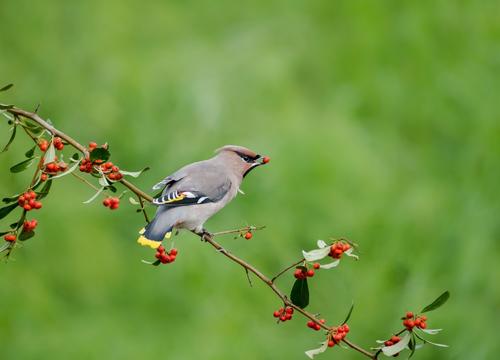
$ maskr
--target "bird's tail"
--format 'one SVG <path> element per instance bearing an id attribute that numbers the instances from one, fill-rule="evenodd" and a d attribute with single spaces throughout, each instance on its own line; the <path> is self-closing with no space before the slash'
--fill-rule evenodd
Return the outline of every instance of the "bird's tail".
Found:
<path id="1" fill-rule="evenodd" d="M 148 246 L 154 249 L 158 248 L 161 244 L 164 239 L 169 239 L 172 233 L 173 227 L 172 225 L 166 225 L 162 224 L 161 217 L 157 215 L 147 226 L 139 231 L 140 236 L 137 241 L 140 245 L 144 246 Z"/>

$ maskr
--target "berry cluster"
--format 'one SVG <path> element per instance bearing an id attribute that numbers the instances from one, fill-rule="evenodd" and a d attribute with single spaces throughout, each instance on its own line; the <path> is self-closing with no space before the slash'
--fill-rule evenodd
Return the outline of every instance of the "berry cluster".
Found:
<path id="1" fill-rule="evenodd" d="M 29 211 L 33 209 L 38 209 L 42 208 L 42 203 L 38 201 L 36 201 L 37 196 L 35 192 L 31 190 L 30 190 L 19 196 L 18 201 L 19 206 L 22 207 L 25 211 Z"/>
<path id="2" fill-rule="evenodd" d="M 427 319 L 426 315 L 416 316 L 412 313 L 414 312 L 407 312 L 405 317 L 403 319 L 403 324 L 406 328 L 406 329 L 410 331 L 415 327 L 422 329 L 426 329 L 427 327 L 426 321 Z"/>
<path id="3" fill-rule="evenodd" d="M 65 162 L 61 161 L 58 162 L 56 157 L 54 162 L 53 162 L 46 164 L 44 169 L 44 173 L 54 175 L 58 173 L 58 172 L 62 172 L 66 171 L 68 166 Z M 47 177 L 45 177 L 46 181 Z"/>
<path id="4" fill-rule="evenodd" d="M 273 316 L 280 319 L 278 320 L 284 322 L 292 319 L 292 316 L 294 312 L 294 309 L 291 307 L 287 307 L 283 308 L 283 307 L 278 310 L 274 311 Z"/>
<path id="5" fill-rule="evenodd" d="M 107 197 L 104 201 L 103 199 L 103 204 L 104 206 L 109 208 L 112 210 L 118 209 L 120 203 L 120 199 L 116 197 Z"/>
<path id="6" fill-rule="evenodd" d="M 352 247 L 349 243 L 341 241 L 338 241 L 331 245 L 329 256 L 330 256 L 336 259 L 340 259 L 342 257 L 343 253 L 350 249 Z"/>
<path id="7" fill-rule="evenodd" d="M 54 147 L 58 150 L 63 150 L 64 146 L 62 139 L 59 137 L 55 137 L 53 141 Z"/>
<path id="8" fill-rule="evenodd" d="M 96 168 L 94 168 L 94 165 L 98 165 L 103 163 L 103 161 L 98 159 L 92 162 L 89 157 L 88 155 L 86 158 L 82 159 L 81 163 L 79 168 L 81 172 L 90 173 L 96 173 L 98 172 Z M 88 146 L 88 151 L 91 152 L 97 148 L 98 147 L 97 143 L 93 142 L 90 142 Z M 101 146 L 101 148 L 106 149 L 108 148 L 108 144 L 105 144 Z"/>
<path id="9" fill-rule="evenodd" d="M 385 341 L 384 344 L 386 346 L 391 346 L 397 343 L 401 340 L 399 336 L 395 335 L 393 335 L 390 339 Z"/>
<path id="10" fill-rule="evenodd" d="M 164 247 L 160 245 L 157 249 L 157 251 L 155 255 L 156 259 L 157 259 L 163 264 L 174 262 L 178 253 L 178 251 L 176 248 L 172 248 L 169 252 L 166 252 Z"/>
<path id="11" fill-rule="evenodd" d="M 316 322 L 311 320 L 307 322 L 307 327 L 308 327 L 316 331 L 318 331 L 322 328 L 321 327 L 319 323 L 321 323 L 322 324 L 326 323 L 325 322 L 325 319 L 320 319 L 319 322 Z"/>
<path id="12" fill-rule="evenodd" d="M 118 181 L 122 179 L 123 178 L 123 174 L 121 174 L 119 168 L 116 166 L 111 162 L 106 162 L 100 166 L 101 171 L 106 175 L 109 180 Z"/>
<path id="13" fill-rule="evenodd" d="M 308 277 L 313 277 L 315 273 L 313 269 L 308 269 L 304 267 L 297 267 L 295 271 L 294 272 L 294 277 L 297 279 L 304 279 Z"/>
<path id="14" fill-rule="evenodd" d="M 17 237 L 16 236 L 15 234 L 8 234 L 4 236 L 4 240 L 8 242 L 15 242 Z"/>
<path id="15" fill-rule="evenodd" d="M 333 347 L 334 345 L 339 343 L 345 338 L 347 334 L 350 330 L 349 326 L 347 324 L 343 324 L 337 328 L 335 334 L 332 334 L 330 340 L 329 338 L 328 345 L 329 347 Z"/>
<path id="16" fill-rule="evenodd" d="M 27 231 L 26 232 L 34 230 L 37 227 L 38 223 L 36 219 L 34 219 L 30 221 L 29 220 L 25 220 L 23 224 L 23 231 Z"/>

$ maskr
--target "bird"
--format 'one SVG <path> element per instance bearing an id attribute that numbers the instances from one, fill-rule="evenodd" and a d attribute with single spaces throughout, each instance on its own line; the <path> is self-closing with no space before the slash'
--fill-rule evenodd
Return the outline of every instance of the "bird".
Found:
<path id="1" fill-rule="evenodd" d="M 152 204 L 158 207 L 155 216 L 139 233 L 138 243 L 155 249 L 159 247 L 164 239 L 169 239 L 175 229 L 187 229 L 201 236 L 208 233 L 203 226 L 206 221 L 229 203 L 237 194 L 243 179 L 251 171 L 260 165 L 267 164 L 271 159 L 267 156 L 262 156 L 244 146 L 226 145 L 215 151 L 215 156 L 209 159 L 192 163 L 183 167 L 153 186 L 153 190 L 164 189 L 159 196 L 153 199 Z"/>

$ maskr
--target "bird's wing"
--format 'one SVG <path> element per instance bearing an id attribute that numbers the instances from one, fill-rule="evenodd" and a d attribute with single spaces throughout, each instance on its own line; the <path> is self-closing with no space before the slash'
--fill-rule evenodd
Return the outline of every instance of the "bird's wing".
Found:
<path id="1" fill-rule="evenodd" d="M 207 186 L 202 190 L 198 190 L 200 187 L 180 183 L 177 187 L 179 189 L 172 189 L 161 196 L 153 200 L 153 204 L 158 205 L 163 205 L 167 207 L 173 207 L 214 202 L 218 202 L 227 194 L 231 187 L 231 183 L 229 179 L 225 179 L 225 181 L 214 187 Z"/>
<path id="2" fill-rule="evenodd" d="M 200 161 L 202 162 L 197 162 L 187 165 L 168 176 L 161 181 L 154 185 L 152 189 L 154 190 L 167 189 L 177 182 L 181 180 L 190 174 L 196 172 L 197 169 L 201 168 L 206 161 Z"/>
<path id="3" fill-rule="evenodd" d="M 171 207 L 216 202 L 222 199 L 228 192 L 231 188 L 232 184 L 224 169 L 208 161 L 205 161 L 189 165 L 175 173 L 175 177 L 168 177 L 163 181 L 172 178 L 166 182 L 165 189 L 161 196 L 153 200 L 153 204 Z"/>

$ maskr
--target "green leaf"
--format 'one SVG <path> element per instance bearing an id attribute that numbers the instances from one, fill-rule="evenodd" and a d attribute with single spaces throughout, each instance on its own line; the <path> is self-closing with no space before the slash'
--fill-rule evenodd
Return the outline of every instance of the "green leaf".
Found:
<path id="1" fill-rule="evenodd" d="M 405 349 L 409 342 L 411 338 L 411 337 L 410 333 L 406 332 L 399 342 L 393 345 L 389 346 L 384 346 L 382 349 L 383 353 L 387 356 L 392 356 L 399 353 L 400 352 Z"/>
<path id="2" fill-rule="evenodd" d="M 45 152 L 43 164 L 45 165 L 49 163 L 51 163 L 55 161 L 56 154 L 55 149 L 53 142 L 51 142 L 46 152 Z"/>
<path id="3" fill-rule="evenodd" d="M 23 211 L 21 218 L 17 221 L 9 225 L 11 229 L 19 229 L 23 224 L 26 218 L 26 213 L 27 212 Z"/>
<path id="4" fill-rule="evenodd" d="M 449 299 L 450 295 L 449 291 L 446 291 L 442 294 L 435 300 L 433 302 L 422 309 L 421 313 L 432 311 L 440 307 Z"/>
<path id="5" fill-rule="evenodd" d="M 34 154 L 36 147 L 36 145 L 34 146 L 25 153 L 25 157 L 28 158 L 32 158 Z"/>
<path id="6" fill-rule="evenodd" d="M 57 175 L 51 177 L 51 179 L 56 179 L 67 175 L 72 173 L 72 172 L 76 170 L 77 167 L 79 167 L 79 163 L 77 162 L 76 162 L 69 168 L 65 171 Z"/>
<path id="7" fill-rule="evenodd" d="M 18 239 L 21 241 L 25 241 L 35 236 L 35 232 L 33 231 L 25 231 L 23 230 L 20 234 Z"/>
<path id="8" fill-rule="evenodd" d="M 13 204 L 6 206 L 2 208 L 0 208 L 0 219 L 2 219 L 5 217 L 17 207 L 18 207 L 18 205 L 17 203 L 13 203 Z"/>
<path id="9" fill-rule="evenodd" d="M 104 189 L 104 187 L 101 188 L 89 199 L 83 202 L 84 204 L 88 204 L 95 200 L 101 193 Z"/>
<path id="10" fill-rule="evenodd" d="M 129 202 L 133 205 L 140 205 L 140 204 L 135 198 L 131 197 L 129 197 Z"/>
<path id="11" fill-rule="evenodd" d="M 10 168 L 11 173 L 18 173 L 23 171 L 30 167 L 33 164 L 34 158 L 30 158 L 30 159 L 25 160 L 15 165 Z"/>
<path id="12" fill-rule="evenodd" d="M 154 266 L 158 266 L 161 263 L 160 260 L 157 260 L 153 262 L 148 261 L 144 260 L 141 260 L 143 263 Z"/>
<path id="13" fill-rule="evenodd" d="M 18 199 L 21 194 L 17 194 L 15 195 L 14 195 L 10 197 L 6 197 L 2 199 L 3 202 L 8 204 L 9 203 L 14 202 L 12 201 L 17 201 Z"/>
<path id="14" fill-rule="evenodd" d="M 352 302 L 351 306 L 344 321 L 343 320 L 342 324 L 348 323 L 347 322 L 350 318 L 352 314 L 354 307 L 354 302 Z"/>
<path id="15" fill-rule="evenodd" d="M 297 279 L 294 284 L 291 293 L 290 298 L 293 304 L 294 304 L 301 308 L 306 308 L 309 303 L 309 291 L 308 286 L 307 279 Z"/>
<path id="16" fill-rule="evenodd" d="M 142 173 L 150 169 L 151 168 L 147 167 L 139 171 L 133 172 L 126 171 L 122 170 L 120 170 L 120 173 L 127 176 L 131 176 L 135 178 L 139 177 Z"/>
<path id="17" fill-rule="evenodd" d="M 0 104 L 0 109 L 4 110 L 11 109 L 15 106 L 11 104 Z"/>
<path id="18" fill-rule="evenodd" d="M 4 232 L 0 232 L 0 236 L 3 236 L 10 233 L 12 231 L 8 231 Z"/>
<path id="19" fill-rule="evenodd" d="M 103 162 L 107 161 L 110 157 L 110 153 L 107 149 L 101 148 L 96 148 L 90 152 L 89 157 L 90 161 L 94 162 L 96 160 L 102 160 Z"/>
<path id="20" fill-rule="evenodd" d="M 1 152 L 2 153 L 7 151 L 9 147 L 12 143 L 14 141 L 16 134 L 17 128 L 15 125 L 12 129 L 12 132 L 8 142 L 5 146 Z"/>
<path id="21" fill-rule="evenodd" d="M 48 179 L 42 188 L 38 193 L 37 191 L 37 200 L 40 200 L 44 198 L 49 194 L 52 184 L 52 179 Z"/>
<path id="22" fill-rule="evenodd" d="M 71 161 L 73 161 L 78 162 L 80 159 L 80 154 L 78 153 L 74 153 L 71 157 Z"/>
<path id="23" fill-rule="evenodd" d="M 410 356 L 409 354 L 408 359 L 410 358 L 414 355 L 416 348 L 416 339 L 414 333 L 412 333 L 410 340 L 408 344 L 408 346 L 411 351 Z"/>
<path id="24" fill-rule="evenodd" d="M 11 83 L 7 85 L 1 88 L 0 87 L 0 92 L 6 91 L 13 87 L 15 85 Z"/>
<path id="25" fill-rule="evenodd" d="M 44 128 L 39 125 L 36 123 L 30 122 L 25 119 L 23 120 L 22 121 L 22 125 L 30 132 L 36 135 L 37 135 L 44 131 Z"/>

